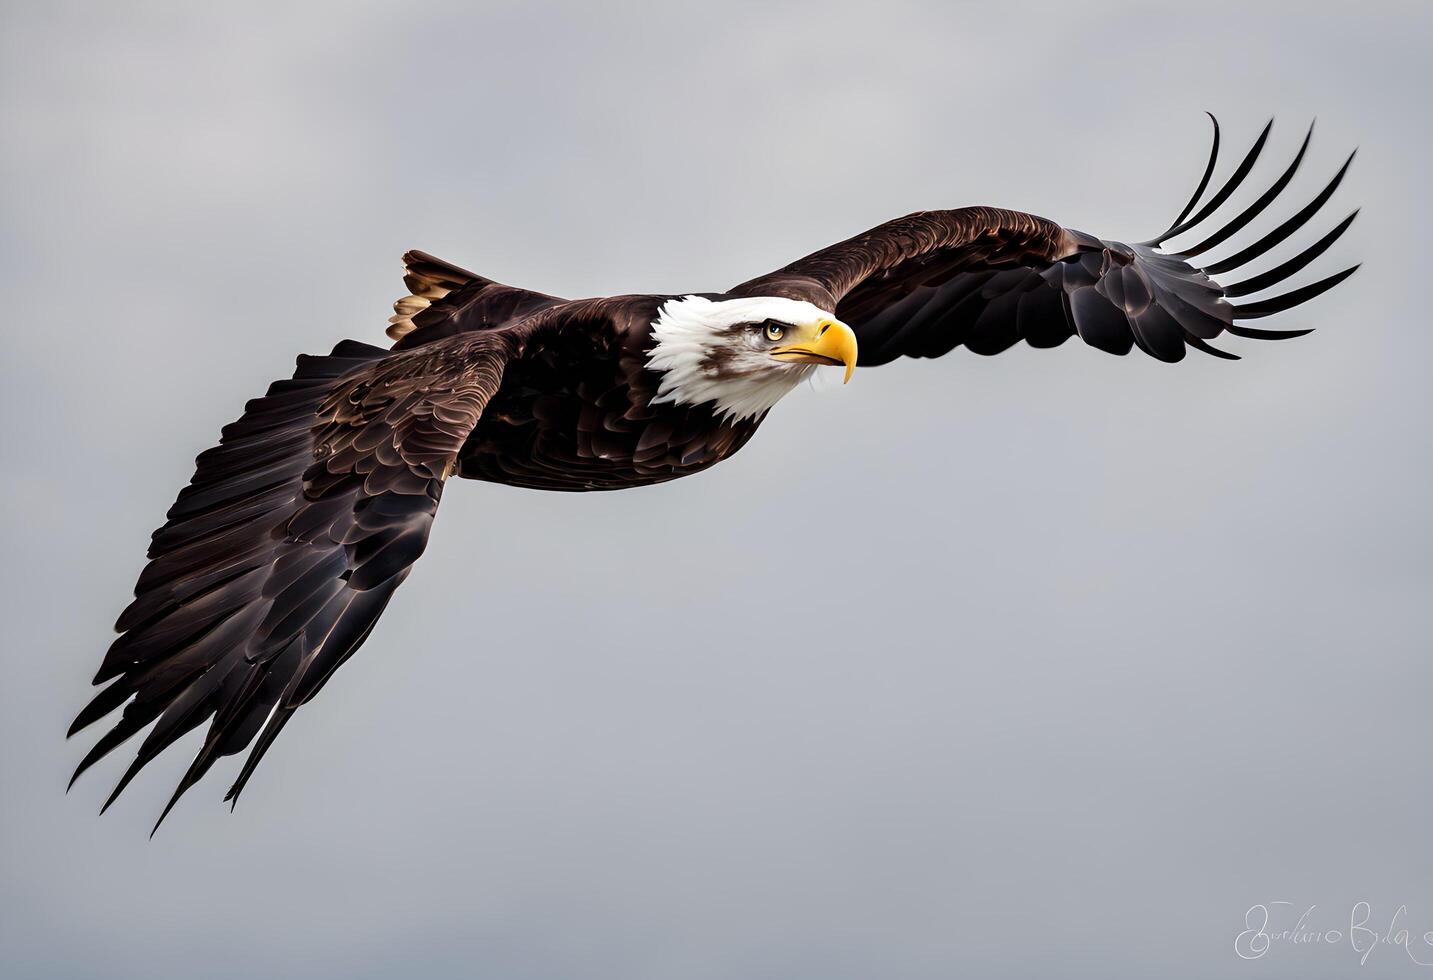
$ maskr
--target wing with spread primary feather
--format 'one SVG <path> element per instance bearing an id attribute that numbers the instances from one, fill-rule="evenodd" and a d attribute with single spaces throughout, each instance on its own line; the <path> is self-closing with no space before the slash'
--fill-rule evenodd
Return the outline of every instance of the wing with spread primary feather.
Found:
<path id="1" fill-rule="evenodd" d="M 206 739 L 159 820 L 217 759 L 253 747 L 226 799 L 235 800 L 264 753 L 297 708 L 315 695 L 335 670 L 361 645 L 425 545 L 443 488 L 460 449 L 499 385 L 513 342 L 501 333 L 457 335 L 414 350 L 393 352 L 346 340 L 325 357 L 300 357 L 295 375 L 248 404 L 242 418 L 224 429 L 221 444 L 197 457 L 196 472 L 155 533 L 134 599 L 116 623 L 120 634 L 105 656 L 94 683 L 110 682 L 76 717 L 70 735 L 124 706 L 119 718 L 79 764 L 75 777 L 146 726 L 154 725 L 104 806 L 108 807 L 140 769 L 185 733 L 209 721 Z"/>

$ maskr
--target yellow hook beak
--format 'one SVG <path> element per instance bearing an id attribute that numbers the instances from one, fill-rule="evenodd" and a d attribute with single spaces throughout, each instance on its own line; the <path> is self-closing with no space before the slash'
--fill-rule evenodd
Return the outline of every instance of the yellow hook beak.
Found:
<path id="1" fill-rule="evenodd" d="M 831 365 L 845 365 L 843 384 L 849 381 L 857 363 L 858 351 L 857 338 L 849 326 L 835 319 L 822 319 L 809 328 L 809 336 L 805 339 L 770 350 L 771 357 L 785 361 Z"/>

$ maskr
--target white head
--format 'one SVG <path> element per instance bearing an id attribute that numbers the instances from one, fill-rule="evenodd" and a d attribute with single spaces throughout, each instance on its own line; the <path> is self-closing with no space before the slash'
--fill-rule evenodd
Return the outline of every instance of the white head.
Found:
<path id="1" fill-rule="evenodd" d="M 807 302 L 777 297 L 756 297 L 713 300 L 695 295 L 664 302 L 653 325 L 654 346 L 648 351 L 648 367 L 662 374 L 655 403 L 697 404 L 712 402 L 719 417 L 738 421 L 764 413 L 821 364 L 844 365 L 847 381 L 856 363 L 857 347 L 854 333 L 831 314 Z"/>

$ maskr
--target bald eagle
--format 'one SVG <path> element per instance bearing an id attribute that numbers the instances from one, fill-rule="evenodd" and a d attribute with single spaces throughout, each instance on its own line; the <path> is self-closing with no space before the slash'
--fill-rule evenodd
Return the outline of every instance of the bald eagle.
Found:
<path id="1" fill-rule="evenodd" d="M 447 479 L 454 476 L 540 490 L 585 491 L 631 488 L 689 476 L 731 456 L 746 444 L 778 401 L 823 364 L 851 373 L 904 357 L 940 357 L 958 347 L 993 356 L 1020 342 L 1047 349 L 1074 337 L 1109 354 L 1141 353 L 1176 363 L 1188 349 L 1235 360 L 1210 342 L 1223 335 L 1269 341 L 1308 333 L 1245 325 L 1310 300 L 1350 276 L 1353 267 L 1281 294 L 1242 301 L 1295 275 L 1335 243 L 1357 211 L 1289 259 L 1233 282 L 1223 280 L 1302 230 L 1341 184 L 1352 155 L 1321 192 L 1291 217 L 1218 262 L 1200 258 L 1245 228 L 1284 192 L 1309 147 L 1308 135 L 1291 163 L 1251 205 L 1182 251 L 1161 248 L 1168 239 L 1201 229 L 1245 180 L 1269 137 L 1272 120 L 1220 188 L 1201 205 L 1218 157 L 1218 121 L 1208 162 L 1190 202 L 1165 232 L 1138 245 L 1107 241 L 1030 214 L 984 206 L 921 212 L 893 220 L 720 293 L 567 299 L 504 285 L 415 250 L 404 255 L 408 295 L 396 301 L 388 348 L 345 340 L 325 356 L 299 356 L 293 378 L 270 385 L 197 461 L 194 476 L 171 507 L 93 683 L 106 684 L 77 715 L 70 735 L 123 707 L 120 717 L 79 762 L 74 777 L 153 723 L 104 808 L 108 807 L 141 768 L 188 731 L 210 722 L 202 746 L 158 819 L 221 757 L 252 747 L 225 799 L 234 801 L 287 721 L 359 647 L 422 552 Z"/>

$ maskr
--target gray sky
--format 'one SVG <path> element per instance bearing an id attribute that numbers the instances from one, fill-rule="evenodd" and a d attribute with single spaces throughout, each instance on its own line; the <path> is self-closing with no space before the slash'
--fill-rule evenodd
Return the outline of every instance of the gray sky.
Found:
<path id="1" fill-rule="evenodd" d="M 1380 926 L 1404 903 L 1414 936 L 1433 927 L 1433 793 L 1430 789 L 1430 330 L 1425 307 L 1433 15 L 1425 3 L 973 6 L 888 1 L 874 5 L 97 4 L 5 3 L 0 29 L 0 288 L 7 313 L 0 407 L 7 506 L 0 509 L 6 683 L 0 689 L 0 953 L 7 976 L 654 978 L 1246 977 L 1425 976 L 1400 950 L 1278 945 L 1254 963 L 1234 955 L 1246 908 L 1275 900 L 1316 907 L 1312 926 L 1344 929 L 1358 900 Z M 146 771 L 105 819 L 94 816 L 128 752 L 62 793 L 89 740 L 63 742 L 157 525 L 199 450 L 301 352 L 381 337 L 405 248 L 420 247 L 502 280 L 568 295 L 722 288 L 907 210 L 984 203 L 1027 209 L 1108 238 L 1148 238 L 1184 204 L 1206 153 L 1208 107 L 1239 153 L 1271 112 L 1280 119 L 1254 190 L 1283 167 L 1310 116 L 1320 125 L 1286 208 L 1311 195 L 1354 144 L 1362 153 L 1319 231 L 1358 204 L 1364 216 L 1309 276 L 1365 261 L 1351 282 L 1276 325 L 1322 329 L 1283 346 L 1235 342 L 1245 361 L 1118 359 L 1078 346 L 896 365 L 794 393 L 738 458 L 692 480 L 620 494 L 544 495 L 467 482 L 449 489 L 429 550 L 364 649 L 284 732 L 232 817 L 219 800 L 238 759 L 192 791 L 152 843 L 144 836 L 197 743 L 191 738 Z"/>

